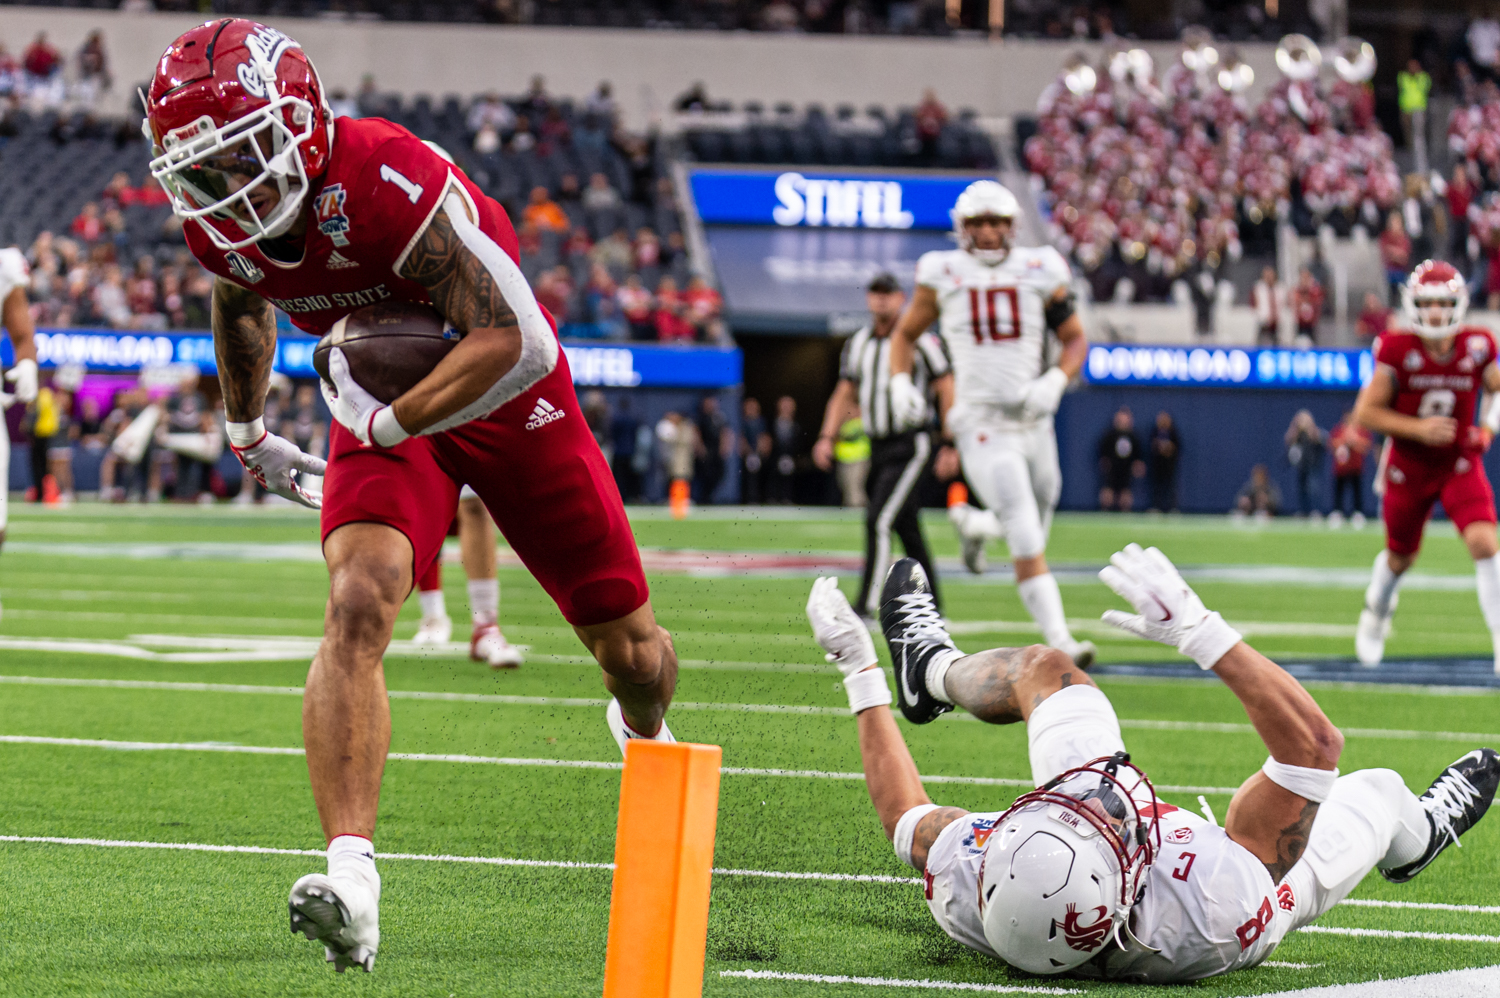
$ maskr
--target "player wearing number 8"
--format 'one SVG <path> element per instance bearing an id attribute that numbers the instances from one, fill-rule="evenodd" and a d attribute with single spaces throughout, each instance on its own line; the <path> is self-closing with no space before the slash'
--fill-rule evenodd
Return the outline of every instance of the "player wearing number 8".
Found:
<path id="1" fill-rule="evenodd" d="M 935 320 L 950 352 L 955 378 L 952 407 L 940 415 L 945 438 L 955 442 L 968 483 L 987 508 L 980 510 L 963 503 L 949 508 L 971 572 L 982 572 L 984 544 L 1004 535 L 1013 558 L 1019 593 L 1049 645 L 1065 652 L 1084 668 L 1094 660 L 1093 644 L 1074 640 L 1065 620 L 1059 589 L 1046 564 L 1045 544 L 1061 485 L 1053 418 L 1068 382 L 1078 373 L 1088 350 L 1081 322 L 1074 312 L 1068 265 L 1056 249 L 1012 247 L 1012 230 L 1020 206 L 1006 187 L 985 179 L 969 185 L 951 211 L 959 250 L 926 252 L 918 261 L 915 293 L 892 338 L 890 353 L 892 407 L 907 410 L 908 425 L 920 425 L 927 418 L 924 401 L 909 379 L 915 342 Z M 1049 331 L 1063 345 L 1056 367 L 1047 366 Z"/>
<path id="2" fill-rule="evenodd" d="M 1377 556 L 1356 635 L 1356 652 L 1361 663 L 1372 668 L 1381 662 L 1402 575 L 1414 562 L 1433 503 L 1440 500 L 1475 561 L 1479 603 L 1494 640 L 1496 670 L 1500 673 L 1500 562 L 1494 497 L 1481 460 L 1500 425 L 1500 373 L 1495 336 L 1485 327 L 1463 325 L 1469 297 L 1462 276 L 1448 263 L 1428 261 L 1415 268 L 1403 290 L 1403 312 L 1410 329 L 1387 332 L 1375 342 L 1375 372 L 1358 397 L 1354 416 L 1363 426 L 1388 437 L 1377 480 L 1387 534 L 1386 548 Z M 1475 425 L 1480 389 L 1491 393 L 1482 421 Z"/>

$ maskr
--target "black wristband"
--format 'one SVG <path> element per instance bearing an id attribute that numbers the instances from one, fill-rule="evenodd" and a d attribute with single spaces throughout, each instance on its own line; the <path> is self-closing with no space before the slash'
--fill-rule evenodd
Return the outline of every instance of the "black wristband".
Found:
<path id="1" fill-rule="evenodd" d="M 1044 307 L 1044 316 L 1047 327 L 1054 331 L 1076 313 L 1074 296 L 1070 290 L 1067 295 L 1061 299 L 1051 301 Z"/>

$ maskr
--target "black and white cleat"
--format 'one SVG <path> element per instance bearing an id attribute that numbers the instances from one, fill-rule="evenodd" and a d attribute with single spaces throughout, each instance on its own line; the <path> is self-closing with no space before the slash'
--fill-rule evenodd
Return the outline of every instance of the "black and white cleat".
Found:
<path id="1" fill-rule="evenodd" d="M 1450 845 L 1459 845 L 1458 838 L 1471 829 L 1488 810 L 1500 785 L 1500 755 L 1487 747 L 1470 752 L 1445 768 L 1420 799 L 1432 825 L 1432 836 L 1424 853 L 1414 863 L 1381 872 L 1386 880 L 1396 883 L 1406 883 L 1423 870 Z"/>
<path id="2" fill-rule="evenodd" d="M 941 652 L 953 652 L 957 650 L 936 608 L 925 572 L 914 558 L 904 558 L 897 561 L 888 572 L 881 594 L 880 621 L 890 652 L 897 679 L 898 701 L 904 716 L 913 723 L 924 724 L 953 709 L 953 705 L 939 700 L 929 692 L 926 683 L 927 669 L 934 656 Z"/>

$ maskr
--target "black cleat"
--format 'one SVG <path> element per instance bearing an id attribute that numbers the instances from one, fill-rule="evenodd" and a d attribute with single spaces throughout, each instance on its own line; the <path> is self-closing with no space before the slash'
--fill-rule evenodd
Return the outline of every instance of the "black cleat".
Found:
<path id="1" fill-rule="evenodd" d="M 898 702 L 905 717 L 913 723 L 924 724 L 953 709 L 953 705 L 938 700 L 929 693 L 926 684 L 927 667 L 935 653 L 946 650 L 957 650 L 936 608 L 925 572 L 914 558 L 904 558 L 896 561 L 887 574 L 881 594 L 880 623 L 891 654 L 897 681 Z"/>
<path id="2" fill-rule="evenodd" d="M 1468 753 L 1447 767 L 1432 784 L 1420 800 L 1432 826 L 1432 834 L 1428 847 L 1416 861 L 1401 867 L 1380 871 L 1386 880 L 1396 883 L 1406 883 L 1432 863 L 1435 858 L 1451 844 L 1457 845 L 1459 837 L 1472 828 L 1488 810 L 1500 785 L 1500 755 L 1490 748 L 1480 748 Z"/>

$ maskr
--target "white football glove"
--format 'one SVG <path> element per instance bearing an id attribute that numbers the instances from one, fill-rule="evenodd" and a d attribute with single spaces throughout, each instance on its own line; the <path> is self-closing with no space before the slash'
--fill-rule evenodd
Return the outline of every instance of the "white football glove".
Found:
<path id="1" fill-rule="evenodd" d="M 892 417 L 898 429 L 910 429 L 922 426 L 927 420 L 927 401 L 922 392 L 914 385 L 910 372 L 890 375 L 889 390 Z"/>
<path id="2" fill-rule="evenodd" d="M 845 677 L 853 675 L 876 663 L 878 658 L 868 629 L 852 608 L 842 591 L 838 589 L 836 577 L 820 577 L 814 583 L 806 607 L 806 612 L 816 640 L 826 653 L 825 660 L 837 666 Z"/>
<path id="3" fill-rule="evenodd" d="M 1132 634 L 1171 646 L 1192 659 L 1203 669 L 1210 669 L 1241 640 L 1241 635 L 1226 623 L 1218 612 L 1210 612 L 1163 553 L 1154 547 L 1144 550 L 1133 543 L 1111 557 L 1111 564 L 1099 572 L 1101 580 L 1137 610 L 1136 615 L 1117 610 L 1105 611 L 1103 620 Z"/>
<path id="4" fill-rule="evenodd" d="M 300 473 L 323 475 L 327 468 L 324 460 L 302 452 L 294 443 L 264 430 L 263 420 L 259 418 L 252 422 L 244 424 L 234 423 L 227 424 L 231 449 L 250 475 L 270 492 L 313 509 L 322 509 L 322 494 L 308 492 L 300 485 L 296 476 Z M 253 442 L 240 447 L 233 441 L 247 437 Z M 259 429 L 259 437 L 253 436 L 254 429 Z"/>
<path id="5" fill-rule="evenodd" d="M 366 446 L 393 447 L 410 436 L 395 418 L 390 406 L 380 402 L 352 378 L 346 358 L 341 348 L 334 347 L 329 353 L 329 373 L 332 383 L 320 379 L 320 388 L 334 418 L 353 433 L 360 442 Z"/>
<path id="6" fill-rule="evenodd" d="M 27 358 L 18 361 L 4 376 L 4 380 L 13 383 L 15 390 L 11 400 L 28 404 L 37 398 L 39 387 L 37 362 L 33 359 Z"/>
<path id="7" fill-rule="evenodd" d="M 1038 377 L 1028 382 L 1022 389 L 1022 411 L 1029 417 L 1035 419 L 1055 414 L 1069 382 L 1068 375 L 1060 368 L 1054 366 Z"/>

